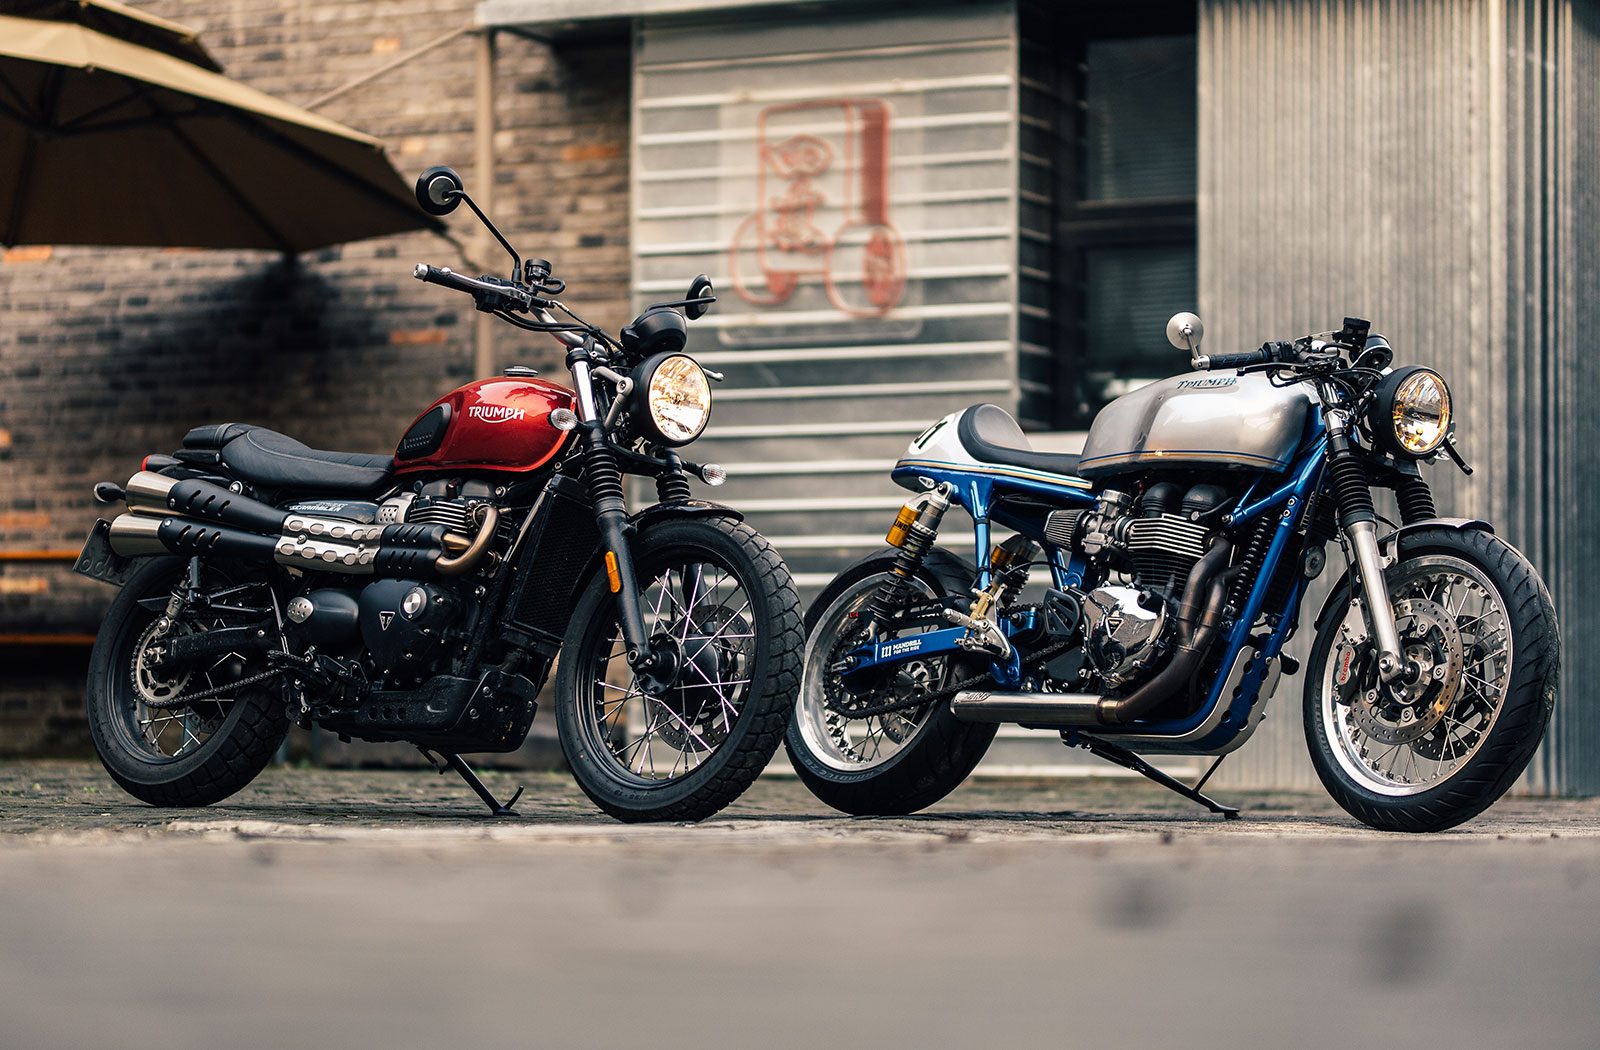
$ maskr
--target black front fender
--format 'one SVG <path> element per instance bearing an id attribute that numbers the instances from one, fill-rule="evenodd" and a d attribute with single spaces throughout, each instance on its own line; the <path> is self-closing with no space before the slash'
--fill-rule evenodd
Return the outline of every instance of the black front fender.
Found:
<path id="1" fill-rule="evenodd" d="M 643 509 L 630 516 L 628 520 L 629 526 L 636 530 L 647 528 L 658 522 L 675 518 L 711 516 L 726 517 L 738 522 L 743 520 L 742 513 L 728 506 L 713 502 L 698 500 L 690 500 L 673 503 L 659 503 Z"/>
<path id="2" fill-rule="evenodd" d="M 1493 534 L 1494 530 L 1492 524 L 1480 519 L 1450 518 L 1431 518 L 1404 525 L 1379 538 L 1380 551 L 1386 556 L 1391 554 L 1392 549 L 1399 539 L 1420 530 L 1432 528 L 1445 528 L 1460 531 L 1483 531 Z M 1320 630 L 1336 604 L 1341 604 L 1338 597 L 1348 589 L 1350 574 L 1347 568 L 1334 586 L 1314 621 L 1314 630 Z"/>

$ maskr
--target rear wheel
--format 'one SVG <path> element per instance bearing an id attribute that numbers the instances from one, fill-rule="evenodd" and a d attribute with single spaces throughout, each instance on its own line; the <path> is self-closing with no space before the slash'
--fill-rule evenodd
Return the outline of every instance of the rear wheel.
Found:
<path id="1" fill-rule="evenodd" d="M 1313 764 L 1333 799 L 1364 823 L 1385 830 L 1432 831 L 1450 828 L 1480 813 L 1507 791 L 1532 759 L 1553 708 L 1558 683 L 1560 642 L 1553 602 L 1536 572 L 1516 550 L 1487 532 L 1429 528 L 1401 537 L 1398 561 L 1385 572 L 1404 655 L 1419 672 L 1413 681 L 1381 682 L 1362 614 L 1343 591 L 1345 616 L 1330 616 L 1319 630 L 1307 668 L 1304 721 Z"/>
<path id="2" fill-rule="evenodd" d="M 808 611 L 804 671 L 786 741 L 789 758 L 801 780 L 823 803 L 855 815 L 899 815 L 918 811 L 942 799 L 965 779 L 986 752 L 998 728 L 995 724 L 966 723 L 954 718 L 947 701 L 934 701 L 881 714 L 852 718 L 848 713 L 851 701 L 835 667 L 844 654 L 865 641 L 857 637 L 859 614 L 889 578 L 896 554 L 888 550 L 836 577 Z M 906 662 L 870 705 L 878 706 L 897 689 L 902 696 L 935 692 L 970 671 L 947 654 Z M 965 592 L 976 573 L 954 556 L 937 549 L 931 551 L 916 581 L 922 595 L 929 599 Z M 891 630 L 877 639 L 908 637 L 934 628 L 924 626 Z"/>
<path id="3" fill-rule="evenodd" d="M 164 669 L 159 661 L 162 643 L 171 637 L 255 622 L 255 613 L 233 611 L 257 607 L 270 616 L 270 603 L 264 583 L 228 577 L 209 565 L 203 569 L 202 590 L 223 597 L 209 613 L 186 614 L 163 628 L 164 615 L 145 606 L 162 604 L 187 571 L 185 558 L 157 558 L 138 571 L 115 598 L 102 624 L 90 661 L 86 700 L 91 735 L 98 755 L 113 780 L 134 797 L 155 806 L 204 806 L 228 797 L 254 779 L 281 745 L 289 726 L 285 705 L 273 681 L 228 688 L 265 668 L 231 652 L 179 670 Z"/>

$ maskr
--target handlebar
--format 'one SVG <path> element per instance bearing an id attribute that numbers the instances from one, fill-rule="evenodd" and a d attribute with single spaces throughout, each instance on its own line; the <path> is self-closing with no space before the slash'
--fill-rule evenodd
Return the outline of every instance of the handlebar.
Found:
<path id="1" fill-rule="evenodd" d="M 1294 364 L 1300 359 L 1293 343 L 1286 342 L 1266 342 L 1259 350 L 1238 354 L 1202 355 L 1195 357 L 1192 363 L 1197 370 L 1244 368 L 1273 363 Z"/>
<path id="2" fill-rule="evenodd" d="M 521 300 L 526 296 L 517 287 L 509 282 L 494 282 L 487 280 L 471 278 L 456 273 L 447 267 L 435 267 L 419 262 L 413 272 L 413 277 L 426 283 L 431 283 L 471 294 L 489 294 Z"/>

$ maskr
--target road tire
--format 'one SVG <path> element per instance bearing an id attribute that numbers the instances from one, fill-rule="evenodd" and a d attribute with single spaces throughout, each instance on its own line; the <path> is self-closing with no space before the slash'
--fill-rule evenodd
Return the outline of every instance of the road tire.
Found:
<path id="1" fill-rule="evenodd" d="M 1421 655 L 1443 684 L 1404 687 L 1398 692 L 1338 665 L 1361 666 L 1367 641 L 1341 642 L 1342 637 L 1364 635 L 1359 612 L 1339 614 L 1350 607 L 1349 584 L 1335 592 L 1333 610 L 1318 631 L 1308 663 L 1303 708 L 1305 730 L 1314 767 L 1331 796 L 1355 818 L 1377 829 L 1417 832 L 1445 830 L 1472 818 L 1499 799 L 1525 770 L 1541 740 L 1557 696 L 1561 641 L 1553 601 L 1538 574 L 1517 550 L 1487 531 L 1440 528 L 1410 532 L 1399 539 L 1398 559 L 1385 573 L 1407 651 Z M 1404 689 L 1420 690 L 1408 705 Z"/>
<path id="2" fill-rule="evenodd" d="M 807 639 L 802 680 L 786 739 L 786 749 L 797 775 L 819 800 L 847 814 L 885 816 L 910 814 L 938 802 L 963 782 L 984 755 L 997 732 L 997 725 L 961 722 L 951 713 L 948 702 L 931 703 L 924 708 L 855 720 L 846 719 L 826 708 L 828 681 L 825 669 L 849 619 L 888 578 L 897 552 L 888 549 L 850 568 L 833 580 L 806 612 Z M 964 594 L 976 576 L 972 566 L 936 547 L 925 560 L 917 579 L 928 597 Z M 942 683 L 974 671 L 945 657 L 924 670 Z M 895 747 L 885 755 L 882 742 L 886 736 Z"/>
<path id="3" fill-rule="evenodd" d="M 627 664 L 613 597 L 603 570 L 590 580 L 574 610 L 558 666 L 555 705 L 561 745 L 580 787 L 604 811 L 622 821 L 699 821 L 717 813 L 745 791 L 770 761 L 782 737 L 791 699 L 798 684 L 802 633 L 799 600 L 783 560 L 761 535 L 742 523 L 725 517 L 675 519 L 650 527 L 635 539 L 633 555 L 647 634 L 676 640 L 685 670 L 674 686 L 652 692 L 642 686 Z"/>
<path id="4" fill-rule="evenodd" d="M 97 635 L 87 677 L 86 705 L 92 740 L 102 764 L 113 780 L 133 797 L 157 807 L 200 807 L 224 800 L 252 781 L 275 755 L 290 725 L 277 685 L 270 681 L 240 690 L 238 695 L 173 707 L 150 705 L 145 696 L 176 688 L 175 696 L 226 683 L 230 677 L 241 677 L 242 659 L 233 665 L 225 659 L 207 672 L 185 673 L 163 682 L 149 670 L 141 656 L 151 644 L 145 641 L 160 614 L 143 607 L 140 600 L 166 597 L 186 570 L 187 559 L 159 557 L 136 572 L 113 601 Z"/>

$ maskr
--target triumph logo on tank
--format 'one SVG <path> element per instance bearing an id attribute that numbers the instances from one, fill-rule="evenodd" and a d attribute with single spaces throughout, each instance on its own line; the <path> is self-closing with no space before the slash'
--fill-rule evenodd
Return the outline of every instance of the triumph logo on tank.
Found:
<path id="1" fill-rule="evenodd" d="M 499 405 L 479 404 L 467 408 L 467 413 L 470 417 L 490 423 L 501 423 L 512 420 L 523 420 L 526 416 L 526 410 Z"/>

